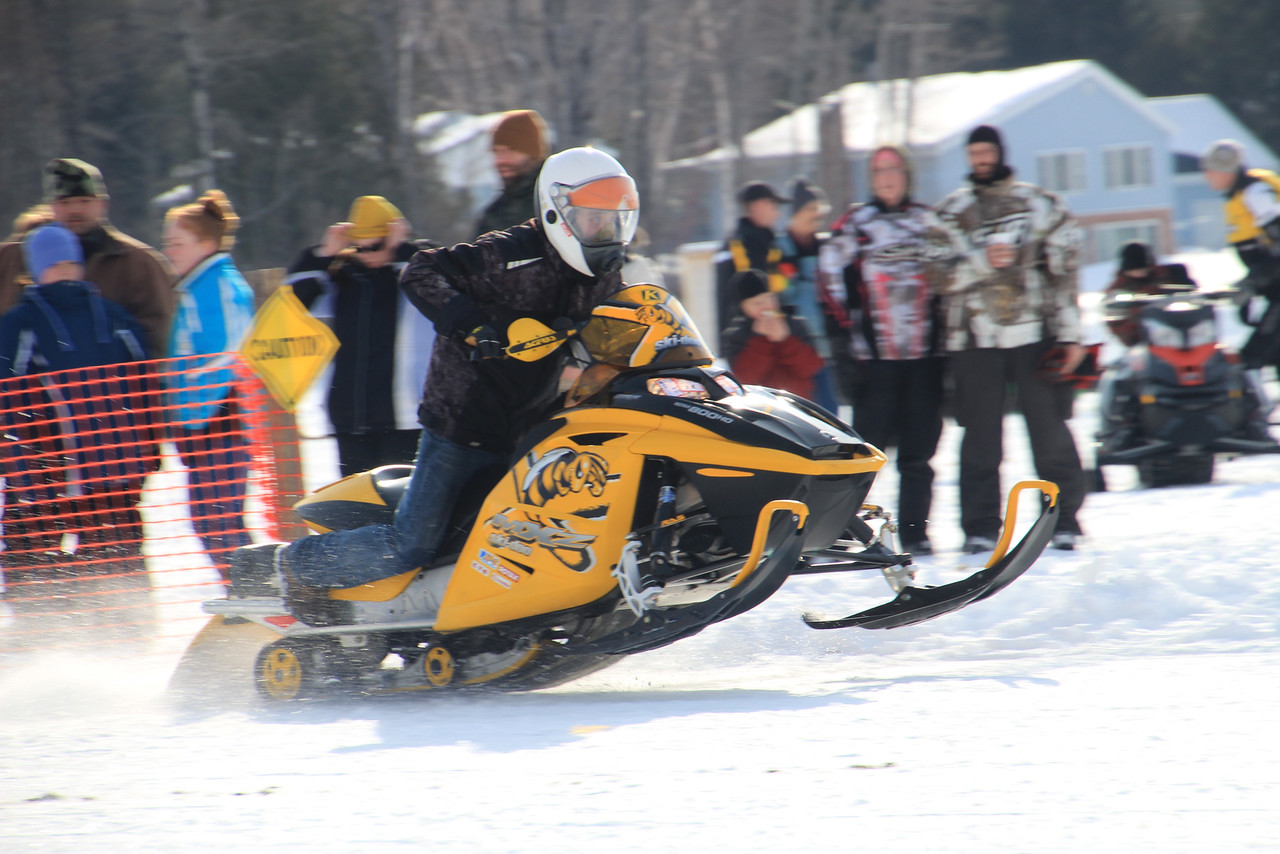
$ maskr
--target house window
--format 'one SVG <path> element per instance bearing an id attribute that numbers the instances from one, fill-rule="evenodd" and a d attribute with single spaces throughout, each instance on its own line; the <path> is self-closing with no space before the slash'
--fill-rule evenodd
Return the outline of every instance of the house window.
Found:
<path id="1" fill-rule="evenodd" d="M 1066 152 L 1038 155 L 1037 162 L 1039 183 L 1043 188 L 1053 192 L 1066 193 L 1087 190 L 1086 163 L 1085 153 L 1081 151 Z"/>
<path id="2" fill-rule="evenodd" d="M 1093 227 L 1094 262 L 1116 262 L 1118 267 L 1120 252 L 1125 244 L 1132 241 L 1142 242 L 1152 248 L 1154 254 L 1159 255 L 1161 247 L 1158 241 L 1160 223 L 1156 220 L 1137 220 L 1125 222 L 1102 224 Z"/>
<path id="3" fill-rule="evenodd" d="M 1141 187 L 1147 187 L 1153 185 L 1152 154 L 1151 146 L 1133 146 L 1104 150 L 1105 180 L 1107 189 L 1115 189 Z"/>

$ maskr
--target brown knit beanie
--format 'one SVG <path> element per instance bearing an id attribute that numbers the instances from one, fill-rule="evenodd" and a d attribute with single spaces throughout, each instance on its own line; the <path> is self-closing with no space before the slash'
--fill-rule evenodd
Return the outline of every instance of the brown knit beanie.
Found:
<path id="1" fill-rule="evenodd" d="M 527 154 L 537 161 L 545 160 L 550 153 L 546 125 L 540 114 L 533 110 L 515 110 L 506 112 L 494 127 L 492 143 L 493 147 L 502 146 Z"/>

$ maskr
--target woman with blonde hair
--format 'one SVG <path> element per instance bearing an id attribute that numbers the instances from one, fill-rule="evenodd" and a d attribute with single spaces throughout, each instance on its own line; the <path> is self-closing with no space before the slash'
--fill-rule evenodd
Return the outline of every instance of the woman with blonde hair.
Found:
<path id="1" fill-rule="evenodd" d="M 177 278 L 175 287 L 176 309 L 166 354 L 172 359 L 165 376 L 169 397 L 170 434 L 188 471 L 190 511 L 194 527 L 215 564 L 225 576 L 226 552 L 251 542 L 242 520 L 250 459 L 245 434 L 240 421 L 233 363 L 241 341 L 251 325 L 255 307 L 253 291 L 228 255 L 240 220 L 225 195 L 219 190 L 209 190 L 195 202 L 170 209 L 165 216 L 163 247 Z"/>

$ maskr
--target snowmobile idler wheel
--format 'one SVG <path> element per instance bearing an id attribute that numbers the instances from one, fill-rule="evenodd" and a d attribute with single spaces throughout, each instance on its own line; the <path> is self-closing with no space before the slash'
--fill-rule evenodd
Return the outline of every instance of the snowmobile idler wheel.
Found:
<path id="1" fill-rule="evenodd" d="M 437 646 L 433 646 L 423 655 L 421 665 L 427 682 L 434 687 L 446 687 L 451 683 L 455 672 L 455 664 L 452 656 L 447 649 Z"/>
<path id="2" fill-rule="evenodd" d="M 268 699 L 279 701 L 293 700 L 306 695 L 315 682 L 314 659 L 306 645 L 291 639 L 281 639 L 267 646 L 259 653 L 255 677 L 256 685 L 260 693 Z"/>

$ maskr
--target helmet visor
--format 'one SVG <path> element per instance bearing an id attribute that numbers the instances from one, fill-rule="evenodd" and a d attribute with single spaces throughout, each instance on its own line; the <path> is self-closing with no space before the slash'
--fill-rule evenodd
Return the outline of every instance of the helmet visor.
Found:
<path id="1" fill-rule="evenodd" d="M 580 243 L 587 247 L 613 244 L 628 244 L 634 236 L 638 222 L 639 211 L 638 194 L 633 180 L 627 175 L 594 179 L 572 187 L 561 184 L 553 185 L 552 198 L 560 214 Z"/>

